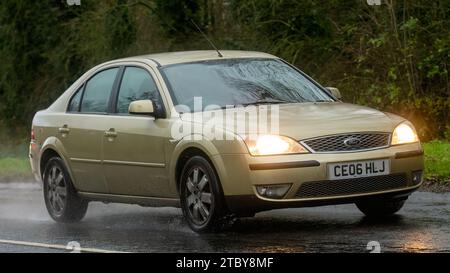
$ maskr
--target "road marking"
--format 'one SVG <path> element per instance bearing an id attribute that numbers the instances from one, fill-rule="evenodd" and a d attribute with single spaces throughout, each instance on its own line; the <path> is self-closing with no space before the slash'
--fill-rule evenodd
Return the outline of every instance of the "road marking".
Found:
<path id="1" fill-rule="evenodd" d="M 54 249 L 66 250 L 68 251 L 73 249 L 68 249 L 67 245 L 49 244 L 32 242 L 20 241 L 10 240 L 6 240 L 0 239 L 0 244 L 5 244 L 16 245 L 25 246 L 36 247 Z M 78 249 L 80 252 L 99 253 L 127 253 L 125 252 L 117 251 L 100 249 L 94 248 L 82 248 L 82 247 Z"/>

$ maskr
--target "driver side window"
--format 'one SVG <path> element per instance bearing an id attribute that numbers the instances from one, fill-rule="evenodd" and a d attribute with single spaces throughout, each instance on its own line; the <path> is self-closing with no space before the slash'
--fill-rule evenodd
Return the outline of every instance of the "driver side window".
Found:
<path id="1" fill-rule="evenodd" d="M 155 111 L 162 110 L 162 103 L 160 95 L 155 83 L 152 77 L 145 69 L 136 67 L 126 67 L 123 76 L 118 95 L 116 112 L 120 114 L 128 114 L 128 108 L 130 103 L 137 100 L 145 100 L 149 99 L 153 101 L 155 105 Z"/>

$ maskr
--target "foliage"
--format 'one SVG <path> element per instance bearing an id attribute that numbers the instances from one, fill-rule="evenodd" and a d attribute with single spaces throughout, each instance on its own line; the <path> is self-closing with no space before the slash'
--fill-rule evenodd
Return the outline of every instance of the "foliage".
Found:
<path id="1" fill-rule="evenodd" d="M 290 0 L 273 1 L 268 0 L 235 1 L 235 10 L 241 19 L 240 24 L 247 26 L 247 31 L 261 33 L 256 39 L 265 38 L 266 43 L 260 48 L 283 57 L 317 78 L 324 84 L 339 87 L 346 101 L 363 104 L 399 114 L 411 120 L 418 128 L 422 139 L 429 139 L 435 137 L 448 138 L 450 134 L 450 83 L 449 79 L 450 55 L 450 32 L 448 28 L 450 20 L 450 0 L 420 1 L 404 1 L 384 0 L 382 6 L 368 6 L 365 1 L 344 0 L 322 1 L 306 0 L 302 1 Z"/>
<path id="2" fill-rule="evenodd" d="M 261 50 L 278 55 L 312 75 L 325 85 L 340 87 L 345 101 L 363 104 L 399 114 L 413 121 L 423 139 L 450 138 L 450 81 L 449 77 L 450 57 L 450 0 L 420 0 L 414 1 L 382 0 L 382 6 L 368 6 L 365 0 L 134 0 L 108 0 L 104 1 L 82 0 L 80 6 L 68 6 L 65 0 L 53 1 L 2 0 L 0 5 L 0 123 L 12 133 L 22 132 L 28 126 L 35 111 L 46 107 L 78 77 L 93 65 L 112 58 L 163 51 L 202 49 L 211 48 L 192 25 L 191 18 L 223 49 Z"/>

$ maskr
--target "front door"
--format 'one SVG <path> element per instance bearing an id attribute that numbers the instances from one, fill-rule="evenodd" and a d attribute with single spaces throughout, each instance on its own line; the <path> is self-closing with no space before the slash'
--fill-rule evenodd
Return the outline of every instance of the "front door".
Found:
<path id="1" fill-rule="evenodd" d="M 103 140 L 103 167 L 107 183 L 111 194 L 160 197 L 169 197 L 168 181 L 165 157 L 165 146 L 168 141 L 168 133 L 170 129 L 165 119 L 156 119 L 150 116 L 128 115 L 128 107 L 131 102 L 137 100 L 150 99 L 155 102 L 155 109 L 162 110 L 163 106 L 162 100 L 156 85 L 149 71 L 141 67 L 127 66 L 124 70 L 115 105 L 115 109 L 103 126 L 105 133 Z"/>

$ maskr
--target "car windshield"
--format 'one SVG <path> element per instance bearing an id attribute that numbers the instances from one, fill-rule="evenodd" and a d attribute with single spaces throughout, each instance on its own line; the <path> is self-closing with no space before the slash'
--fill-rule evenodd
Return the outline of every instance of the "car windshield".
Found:
<path id="1" fill-rule="evenodd" d="M 223 108 L 228 106 L 269 104 L 279 103 L 325 102 L 334 100 L 325 91 L 295 69 L 278 59 L 225 59 L 223 60 L 205 61 L 199 62 L 171 65 L 161 68 L 165 75 L 175 104 L 188 106 L 191 112 L 214 108 Z M 201 107 L 194 107 L 194 97 L 201 97 Z"/>

